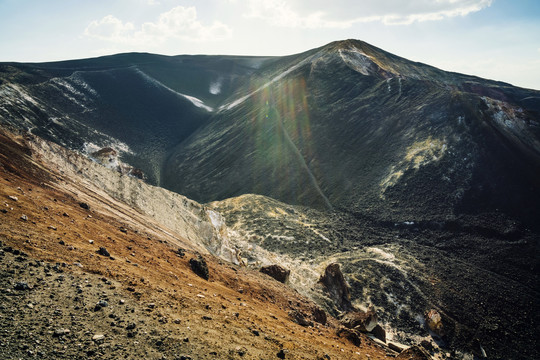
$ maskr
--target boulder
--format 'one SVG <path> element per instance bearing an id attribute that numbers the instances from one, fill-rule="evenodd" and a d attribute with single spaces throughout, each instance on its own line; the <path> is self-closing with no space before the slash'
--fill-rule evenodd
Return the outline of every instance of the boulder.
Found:
<path id="1" fill-rule="evenodd" d="M 189 261 L 190 266 L 194 273 L 206 280 L 210 279 L 209 278 L 209 271 L 206 263 L 203 257 L 199 255 L 197 258 L 191 258 Z"/>
<path id="2" fill-rule="evenodd" d="M 354 330 L 343 327 L 342 327 L 338 329 L 336 333 L 338 337 L 344 338 L 351 342 L 352 344 L 356 346 L 360 346 L 361 342 L 361 340 L 359 334 Z"/>
<path id="3" fill-rule="evenodd" d="M 436 310 L 432 309 L 425 313 L 425 319 L 427 328 L 431 331 L 437 335 L 442 337 L 444 335 L 444 331 L 443 326 L 441 315 Z"/>
<path id="4" fill-rule="evenodd" d="M 106 147 L 90 154 L 91 157 L 98 163 L 108 168 L 117 169 L 119 164 L 118 159 L 118 155 L 117 151 L 109 147 Z"/>
<path id="5" fill-rule="evenodd" d="M 420 344 L 423 348 L 429 352 L 432 352 L 434 349 L 433 345 L 430 341 L 426 340 L 422 340 Z"/>
<path id="6" fill-rule="evenodd" d="M 315 306 L 312 312 L 313 318 L 314 321 L 323 325 L 325 325 L 327 321 L 327 316 L 326 312 L 322 309 L 316 306 Z"/>
<path id="7" fill-rule="evenodd" d="M 382 342 L 386 342 L 386 333 L 384 329 L 380 324 L 377 324 L 373 329 L 371 332 L 371 335 L 372 333 L 374 337 L 382 341 Z"/>
<path id="8" fill-rule="evenodd" d="M 110 253 L 108 251 L 105 247 L 100 247 L 100 248 L 97 252 L 98 254 L 106 257 L 110 257 Z"/>
<path id="9" fill-rule="evenodd" d="M 431 358 L 430 356 L 422 347 L 415 345 L 401 352 L 395 359 L 406 360 L 430 360 Z"/>
<path id="10" fill-rule="evenodd" d="M 289 313 L 289 317 L 296 323 L 300 325 L 305 327 L 314 325 L 314 323 L 307 318 L 306 314 L 302 313 L 301 311 L 295 310 L 291 310 Z"/>
<path id="11" fill-rule="evenodd" d="M 260 272 L 261 272 L 268 275 L 278 281 L 282 283 L 286 283 L 288 279 L 290 274 L 290 270 L 284 268 L 278 265 L 267 265 L 269 266 L 265 266 L 261 267 Z"/>
<path id="12" fill-rule="evenodd" d="M 326 267 L 324 274 L 320 278 L 318 282 L 322 285 L 325 291 L 334 302 L 337 308 L 341 311 L 348 311 L 355 310 L 350 300 L 350 286 L 346 281 L 341 271 L 339 263 L 332 263 Z"/>
<path id="13" fill-rule="evenodd" d="M 350 311 L 341 316 L 340 321 L 345 327 L 358 330 L 362 332 L 371 332 L 375 329 L 378 324 L 378 318 L 376 313 L 373 307 L 371 307 L 366 311 L 356 310 Z"/>

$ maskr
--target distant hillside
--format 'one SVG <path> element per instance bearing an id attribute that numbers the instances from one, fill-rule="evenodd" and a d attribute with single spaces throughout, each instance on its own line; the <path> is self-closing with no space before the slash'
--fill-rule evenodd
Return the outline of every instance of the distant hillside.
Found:
<path id="1" fill-rule="evenodd" d="M 444 71 L 404 59 L 360 41 L 348 40 L 333 43 L 301 54 L 284 57 L 168 56 L 134 53 L 99 58 L 40 64 L 0 64 L 0 120 L 72 148 L 85 151 L 108 147 L 117 148 L 123 161 L 143 171 L 148 181 L 204 202 L 250 193 L 266 195 L 285 202 L 325 208 L 338 208 L 401 221 L 452 219 L 456 214 L 501 211 L 533 225 L 538 217 L 540 160 L 540 92 L 514 87 L 507 84 Z"/>

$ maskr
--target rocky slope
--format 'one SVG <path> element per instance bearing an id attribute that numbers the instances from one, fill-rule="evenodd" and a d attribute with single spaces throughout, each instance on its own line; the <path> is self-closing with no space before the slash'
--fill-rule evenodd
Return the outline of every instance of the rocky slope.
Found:
<path id="1" fill-rule="evenodd" d="M 46 143 L 34 138 L 25 139 L 3 131 L 0 135 L 0 217 L 0 352 L 4 359 L 34 358 L 45 359 L 69 359 L 77 357 L 108 359 L 126 358 L 173 359 L 241 359 L 278 358 L 293 359 L 386 358 L 394 353 L 359 333 L 360 345 L 338 335 L 340 325 L 331 317 L 322 323 L 310 321 L 309 326 L 296 324 L 290 313 L 299 313 L 311 320 L 318 307 L 288 287 L 262 274 L 220 260 L 208 254 L 202 245 L 160 224 L 157 216 L 149 216 L 135 210 L 85 182 L 92 169 L 82 168 L 72 174 L 80 156 L 52 145 L 44 151 Z M 208 268 L 208 281 L 192 271 L 191 260 L 202 257 Z M 64 166 L 50 162 L 56 149 L 59 157 L 67 156 Z M 112 170 L 101 168 L 106 172 L 116 175 Z"/>
<path id="2" fill-rule="evenodd" d="M 461 214 L 476 214 L 496 209 L 533 226 L 538 218 L 540 158 L 539 92 L 464 75 L 449 73 L 395 56 L 360 41 L 344 41 L 280 60 L 260 69 L 262 81 L 255 81 L 231 98 L 210 121 L 174 150 L 167 163 L 163 185 L 197 200 L 211 201 L 248 193 L 262 194 L 287 203 L 358 212 L 389 221 L 448 221 Z"/>
<path id="3" fill-rule="evenodd" d="M 208 204 L 224 217 L 228 229 L 227 244 L 236 246 L 244 262 L 253 267 L 278 263 L 291 270 L 289 281 L 300 292 L 320 304 L 331 314 L 338 315 L 343 311 L 338 301 L 321 288 L 318 280 L 328 265 L 338 262 L 350 286 L 350 300 L 356 308 L 366 309 L 371 305 L 376 307 L 380 323 L 385 325 L 388 340 L 409 344 L 435 340 L 437 348 L 458 350 L 453 358 L 461 358 L 468 353 L 479 353 L 479 343 L 490 358 L 536 358 L 538 354 L 534 337 L 538 330 L 538 250 L 538 235 L 521 227 L 498 214 L 481 217 L 464 216 L 453 222 L 451 226 L 428 222 L 391 223 L 339 212 L 322 212 L 309 208 L 290 205 L 258 195 L 245 195 L 240 197 Z M 434 334 L 427 325 L 424 315 L 434 308 L 441 315 L 445 336 Z"/>

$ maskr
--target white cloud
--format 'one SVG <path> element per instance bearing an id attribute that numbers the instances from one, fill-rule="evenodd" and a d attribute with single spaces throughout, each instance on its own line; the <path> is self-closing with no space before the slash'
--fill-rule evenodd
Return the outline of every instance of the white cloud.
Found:
<path id="1" fill-rule="evenodd" d="M 102 40 L 108 40 L 114 42 L 125 42 L 126 39 L 130 37 L 134 30 L 134 26 L 132 23 L 128 22 L 124 24 L 121 20 L 111 15 L 107 15 L 99 21 L 95 20 L 90 23 L 85 30 L 83 34 Z"/>
<path id="2" fill-rule="evenodd" d="M 356 23 L 375 22 L 380 22 L 386 25 L 406 25 L 417 22 L 441 20 L 452 17 L 463 16 L 479 11 L 490 6 L 493 0 L 411 0 L 407 1 L 397 0 L 365 0 L 361 1 L 341 0 L 330 1 L 326 0 L 247 0 L 247 10 L 245 16 L 251 18 L 260 18 L 276 26 L 296 28 L 347 28 Z"/>
<path id="3" fill-rule="evenodd" d="M 205 26 L 197 19 L 197 13 L 195 7 L 189 7 L 177 6 L 168 11 L 161 14 L 156 22 L 144 22 L 138 31 L 133 24 L 129 22 L 125 23 L 112 15 L 108 15 L 100 20 L 94 20 L 88 25 L 84 32 L 85 35 L 97 39 L 118 43 L 142 45 L 149 44 L 162 43 L 171 39 L 178 39 L 193 42 L 201 42 L 219 40 L 230 38 L 232 34 L 232 30 L 226 25 L 218 21 L 213 22 L 211 25 Z"/>

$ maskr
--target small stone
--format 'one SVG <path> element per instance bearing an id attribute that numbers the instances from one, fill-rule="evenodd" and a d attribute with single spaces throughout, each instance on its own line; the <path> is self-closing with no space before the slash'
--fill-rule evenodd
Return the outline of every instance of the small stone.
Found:
<path id="1" fill-rule="evenodd" d="M 89 244 L 93 244 L 94 242 L 94 240 L 88 240 Z"/>
<path id="2" fill-rule="evenodd" d="M 8 196 L 8 198 L 14 201 L 18 201 L 18 197 L 14 196 Z"/>
<path id="3" fill-rule="evenodd" d="M 242 357 L 247 353 L 247 349 L 244 347 L 236 347 L 235 350 L 238 354 L 238 355 Z"/>
<path id="4" fill-rule="evenodd" d="M 105 337 L 103 334 L 95 334 L 94 336 L 93 334 L 92 340 L 97 343 L 103 341 Z"/>
<path id="5" fill-rule="evenodd" d="M 54 226 L 50 225 L 49 227 L 48 225 L 48 229 L 56 231 L 58 229 Z"/>
<path id="6" fill-rule="evenodd" d="M 102 310 L 100 309 L 108 306 L 108 302 L 104 300 L 99 300 L 97 304 L 95 306 L 94 311 L 97 311 Z"/>
<path id="7" fill-rule="evenodd" d="M 78 267 L 83 268 L 83 265 L 79 262 L 74 262 L 74 265 Z"/>
<path id="8" fill-rule="evenodd" d="M 90 208 L 88 204 L 83 202 L 79 203 L 79 206 L 84 209 L 89 210 Z"/>
<path id="9" fill-rule="evenodd" d="M 136 324 L 134 323 L 129 323 L 126 327 L 127 330 L 132 330 L 136 328 Z"/>
<path id="10" fill-rule="evenodd" d="M 204 320 L 208 320 L 209 321 L 213 319 L 209 316 L 206 316 L 206 315 L 201 318 Z"/>
<path id="11" fill-rule="evenodd" d="M 25 221 L 29 220 L 28 219 L 27 215 L 23 214 L 20 218 L 21 220 Z"/>
<path id="12" fill-rule="evenodd" d="M 54 331 L 53 336 L 58 337 L 64 336 L 70 333 L 70 329 L 60 328 Z"/>
<path id="13" fill-rule="evenodd" d="M 15 290 L 22 290 L 20 291 L 30 290 L 28 283 L 24 282 L 17 282 L 14 287 Z"/>
<path id="14" fill-rule="evenodd" d="M 154 309 L 156 305 L 154 304 L 156 303 L 150 303 L 146 305 L 148 306 L 147 307 L 151 309 Z"/>
<path id="15" fill-rule="evenodd" d="M 35 308 L 34 307 L 34 305 L 32 303 L 28 303 L 26 306 L 31 309 Z"/>
<path id="16" fill-rule="evenodd" d="M 127 229 L 123 227 L 119 227 L 121 228 L 119 230 L 123 233 L 127 233 Z"/>
<path id="17" fill-rule="evenodd" d="M 287 351 L 283 349 L 282 349 L 275 355 L 280 359 L 285 359 L 286 353 Z"/>
<path id="18" fill-rule="evenodd" d="M 175 252 L 177 255 L 178 256 L 181 258 L 183 258 L 185 254 L 185 250 L 181 248 L 177 249 Z"/>
<path id="19" fill-rule="evenodd" d="M 408 360 L 412 359 L 417 360 L 428 360 L 432 358 L 427 354 L 423 348 L 416 345 L 414 346 L 408 348 L 408 349 L 401 351 L 399 355 L 395 359 Z"/>
<path id="20" fill-rule="evenodd" d="M 97 252 L 98 254 L 106 257 L 110 257 L 110 254 L 105 247 L 100 247 L 100 248 Z"/>
<path id="21" fill-rule="evenodd" d="M 124 303 L 125 305 L 125 300 L 124 299 L 120 299 L 119 302 L 119 304 L 123 305 Z"/>

